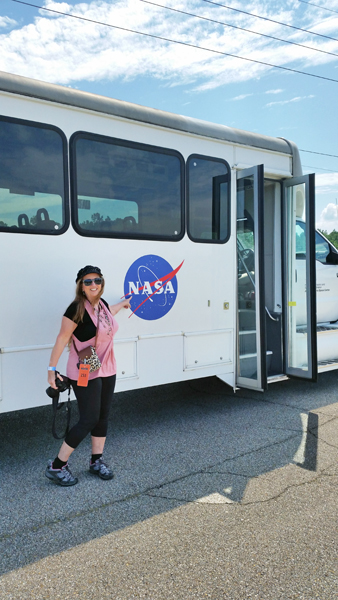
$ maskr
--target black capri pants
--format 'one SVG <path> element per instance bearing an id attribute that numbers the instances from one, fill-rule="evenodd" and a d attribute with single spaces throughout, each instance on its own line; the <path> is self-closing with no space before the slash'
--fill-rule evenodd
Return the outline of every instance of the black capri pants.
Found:
<path id="1" fill-rule="evenodd" d="M 70 380 L 77 400 L 80 417 L 78 423 L 73 426 L 65 438 L 65 442 L 71 447 L 75 449 L 86 436 L 90 432 L 93 437 L 106 437 L 108 426 L 108 418 L 116 381 L 116 375 L 105 377 L 100 377 L 90 380 L 87 387 L 78 386 L 76 380 Z"/>

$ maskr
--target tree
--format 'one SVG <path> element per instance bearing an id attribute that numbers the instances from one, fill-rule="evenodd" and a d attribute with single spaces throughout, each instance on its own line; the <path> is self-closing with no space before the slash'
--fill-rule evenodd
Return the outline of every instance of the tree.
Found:
<path id="1" fill-rule="evenodd" d="M 318 232 L 319 231 L 335 246 L 338 250 L 338 233 L 335 229 L 330 233 L 329 233 L 325 230 L 320 230 L 319 228 Z"/>
<path id="2" fill-rule="evenodd" d="M 91 215 L 91 221 L 87 220 L 80 223 L 81 228 L 98 231 L 123 231 L 123 219 L 118 218 L 113 221 L 108 215 L 104 218 L 104 216 L 97 212 Z"/>
<path id="3" fill-rule="evenodd" d="M 337 248 L 338 248 L 338 232 L 335 230 L 334 229 L 331 233 L 326 236 L 333 245 Z"/>

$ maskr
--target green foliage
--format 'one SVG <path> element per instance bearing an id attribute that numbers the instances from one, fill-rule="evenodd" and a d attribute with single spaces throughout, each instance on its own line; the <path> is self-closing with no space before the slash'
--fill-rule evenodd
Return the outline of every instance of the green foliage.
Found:
<path id="1" fill-rule="evenodd" d="M 109 216 L 105 218 L 99 213 L 95 213 L 91 215 L 91 221 L 87 220 L 81 223 L 80 222 L 80 226 L 85 229 L 100 231 L 119 231 L 123 230 L 123 219 L 117 218 L 113 222 Z"/>
<path id="2" fill-rule="evenodd" d="M 321 229 L 317 230 L 320 231 L 335 247 L 336 248 L 338 249 L 338 231 L 335 230 L 335 229 L 330 233 L 329 233 L 325 230 L 319 230 Z"/>

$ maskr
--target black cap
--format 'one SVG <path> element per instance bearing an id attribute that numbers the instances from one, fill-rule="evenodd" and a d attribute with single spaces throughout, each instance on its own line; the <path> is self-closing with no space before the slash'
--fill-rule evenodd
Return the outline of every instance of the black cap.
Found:
<path id="1" fill-rule="evenodd" d="M 97 273 L 100 277 L 104 277 L 103 276 L 99 267 L 88 265 L 78 271 L 76 278 L 76 283 L 85 276 L 89 274 L 90 273 Z"/>

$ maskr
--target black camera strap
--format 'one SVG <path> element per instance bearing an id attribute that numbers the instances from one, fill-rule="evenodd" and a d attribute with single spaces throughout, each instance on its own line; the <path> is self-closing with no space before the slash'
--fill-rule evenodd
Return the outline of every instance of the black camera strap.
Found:
<path id="1" fill-rule="evenodd" d="M 53 417 L 52 426 L 52 433 L 54 438 L 60 440 L 65 438 L 68 433 L 70 424 L 71 414 L 70 390 L 70 386 L 69 385 L 68 392 L 68 398 L 67 403 L 63 402 L 59 403 L 59 398 L 60 394 L 52 398 Z M 56 421 L 57 411 L 61 409 L 66 403 L 66 410 L 67 418 L 66 429 L 62 435 L 58 435 L 56 432 Z"/>

